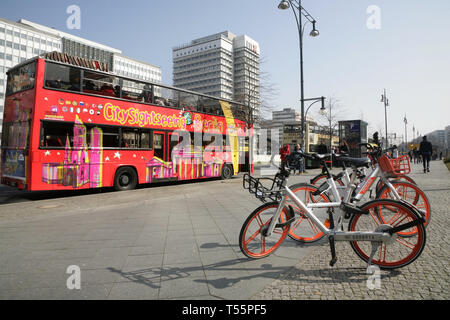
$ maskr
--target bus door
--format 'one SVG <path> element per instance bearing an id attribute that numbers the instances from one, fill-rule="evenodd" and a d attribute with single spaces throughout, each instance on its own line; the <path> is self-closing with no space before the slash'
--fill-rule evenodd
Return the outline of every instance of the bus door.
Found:
<path id="1" fill-rule="evenodd" d="M 168 148 L 168 152 L 166 161 L 172 162 L 172 152 L 173 150 L 179 143 L 180 138 L 179 133 L 175 132 L 172 132 L 168 133 L 168 144 L 167 142 Z"/>
<path id="2" fill-rule="evenodd" d="M 165 159 L 165 134 L 164 132 L 154 131 L 153 134 L 153 143 L 154 157 L 158 157 L 160 159 L 164 161 Z"/>

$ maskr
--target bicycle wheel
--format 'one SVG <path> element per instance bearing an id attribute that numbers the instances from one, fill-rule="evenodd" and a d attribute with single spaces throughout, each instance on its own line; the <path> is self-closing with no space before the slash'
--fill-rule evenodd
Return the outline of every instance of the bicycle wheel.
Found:
<path id="1" fill-rule="evenodd" d="M 239 237 L 239 242 L 240 248 L 243 254 L 250 258 L 257 259 L 265 257 L 271 254 L 279 247 L 286 237 L 289 230 L 289 226 L 275 227 L 272 234 L 268 237 L 264 235 L 265 230 L 269 225 L 273 216 L 277 210 L 279 204 L 276 202 L 271 202 L 262 205 L 256 209 L 248 216 L 241 229 Z M 281 216 L 285 221 L 288 214 L 288 210 L 285 206 L 281 212 Z"/>
<path id="2" fill-rule="evenodd" d="M 394 182 L 404 181 L 409 182 L 415 185 L 417 185 L 417 183 L 410 177 L 406 175 L 401 175 L 394 178 L 390 178 L 391 183 Z M 376 186 L 376 193 L 378 194 L 384 185 L 384 182 L 380 179 L 379 179 Z"/>
<path id="3" fill-rule="evenodd" d="M 302 243 L 311 243 L 320 240 L 325 234 L 304 214 L 304 210 L 300 208 L 290 199 L 288 199 L 286 205 L 291 205 L 296 216 L 296 220 L 292 223 L 288 233 L 289 238 Z M 331 202 L 330 198 L 325 193 L 315 196 L 312 194 L 319 188 L 313 185 L 305 183 L 300 183 L 289 187 L 302 202 L 306 205 L 310 203 Z M 315 215 L 321 220 L 322 220 L 326 227 L 329 228 L 328 216 L 326 208 L 317 208 L 315 211 Z"/>
<path id="4" fill-rule="evenodd" d="M 319 187 L 321 185 L 326 181 L 327 177 L 327 175 L 325 174 L 320 174 L 314 177 L 314 178 L 310 180 L 311 184 L 312 184 Z M 344 184 L 341 178 L 335 180 L 336 184 L 340 186 L 344 186 Z"/>
<path id="5" fill-rule="evenodd" d="M 349 222 L 349 231 L 386 231 L 387 229 L 400 226 L 419 218 L 415 211 L 410 208 L 408 204 L 403 203 L 399 201 L 388 199 L 378 199 L 364 204 L 361 208 L 369 214 L 357 214 L 352 216 Z M 383 269 L 393 269 L 402 267 L 409 264 L 419 257 L 424 248 L 426 240 L 426 232 L 423 223 L 409 228 L 404 231 L 413 235 L 407 239 L 395 232 L 389 240 L 382 242 L 378 248 L 373 258 L 372 263 L 377 265 Z M 368 262 L 372 249 L 372 243 L 369 241 L 350 241 L 350 245 L 357 255 L 363 260 Z M 386 225 L 385 221 L 381 220 L 378 212 L 382 212 L 382 214 L 390 223 Z"/>
<path id="6" fill-rule="evenodd" d="M 397 182 L 391 182 L 401 199 L 411 204 L 424 213 L 425 217 L 425 221 L 424 226 L 426 227 L 428 225 L 431 218 L 431 206 L 429 201 L 427 197 L 423 191 L 416 185 L 405 181 L 399 181 Z M 393 199 L 394 197 L 389 187 L 386 184 L 380 191 L 377 198 L 384 199 L 384 198 L 389 199 L 389 198 Z M 384 222 L 389 224 L 389 220 L 386 219 L 381 212 L 380 217 Z M 411 235 L 405 232 L 399 233 L 404 236 L 409 236 Z"/>

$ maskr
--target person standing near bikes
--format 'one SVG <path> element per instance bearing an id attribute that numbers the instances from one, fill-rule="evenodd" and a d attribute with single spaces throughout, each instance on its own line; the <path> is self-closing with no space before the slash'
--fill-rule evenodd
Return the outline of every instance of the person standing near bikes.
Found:
<path id="1" fill-rule="evenodd" d="M 423 136 L 423 141 L 420 143 L 419 152 L 422 156 L 423 162 L 424 173 L 429 172 L 430 172 L 429 165 L 430 159 L 431 161 L 432 150 L 432 146 L 431 142 L 428 141 L 426 136 Z"/>
<path id="2" fill-rule="evenodd" d="M 303 151 L 300 146 L 300 144 L 297 144 L 294 150 L 290 155 L 288 160 L 290 165 L 293 169 L 293 174 L 295 174 L 296 170 L 298 170 L 300 174 L 305 172 L 304 168 L 303 157 L 302 158 Z"/>
<path id="3" fill-rule="evenodd" d="M 283 164 L 287 161 L 290 154 L 290 148 L 289 144 L 285 144 L 284 146 L 280 148 L 279 153 L 280 151 L 280 159 L 282 164 Z"/>

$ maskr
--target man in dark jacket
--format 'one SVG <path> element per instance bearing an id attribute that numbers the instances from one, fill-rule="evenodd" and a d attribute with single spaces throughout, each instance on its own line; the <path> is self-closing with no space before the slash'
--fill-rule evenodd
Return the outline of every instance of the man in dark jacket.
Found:
<path id="1" fill-rule="evenodd" d="M 431 142 L 427 141 L 427 137 L 425 135 L 423 138 L 423 141 L 420 143 L 419 152 L 422 156 L 423 162 L 424 173 L 429 172 L 430 172 L 429 167 L 429 163 L 431 159 L 432 151 L 432 146 Z"/>
<path id="2" fill-rule="evenodd" d="M 304 167 L 303 151 L 299 144 L 297 144 L 294 150 L 290 155 L 288 159 L 289 163 L 289 165 L 293 170 L 293 174 L 295 174 L 296 170 L 298 170 L 300 174 L 305 172 Z"/>

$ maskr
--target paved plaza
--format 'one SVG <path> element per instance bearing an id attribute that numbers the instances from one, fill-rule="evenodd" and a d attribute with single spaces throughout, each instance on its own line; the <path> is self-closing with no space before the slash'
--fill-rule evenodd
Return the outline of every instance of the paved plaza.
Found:
<path id="1" fill-rule="evenodd" d="M 442 162 L 432 161 L 430 174 L 422 174 L 419 165 L 413 165 L 412 176 L 425 191 L 431 202 L 432 220 L 427 232 L 427 244 L 423 253 L 413 264 L 396 271 L 381 271 L 380 289 L 370 290 L 367 285 L 366 265 L 353 253 L 348 243 L 337 243 L 338 262 L 333 268 L 329 267 L 330 254 L 327 242 L 310 245 L 299 245 L 288 238 L 272 256 L 258 260 L 249 260 L 240 251 L 238 241 L 239 232 L 245 219 L 261 203 L 242 188 L 242 178 L 144 187 L 126 192 L 97 191 L 49 196 L 49 193 L 27 194 L 21 199 L 9 188 L 0 186 L 0 232 L 0 299 L 266 299 L 449 299 L 449 251 L 450 237 L 444 229 L 449 223 L 448 209 L 450 205 L 450 174 Z M 70 289 L 72 271 L 70 265 L 80 269 L 81 288 Z M 305 181 L 319 171 L 311 169 L 307 175 L 291 177 L 290 183 Z M 42 194 L 45 200 L 35 200 Z"/>

